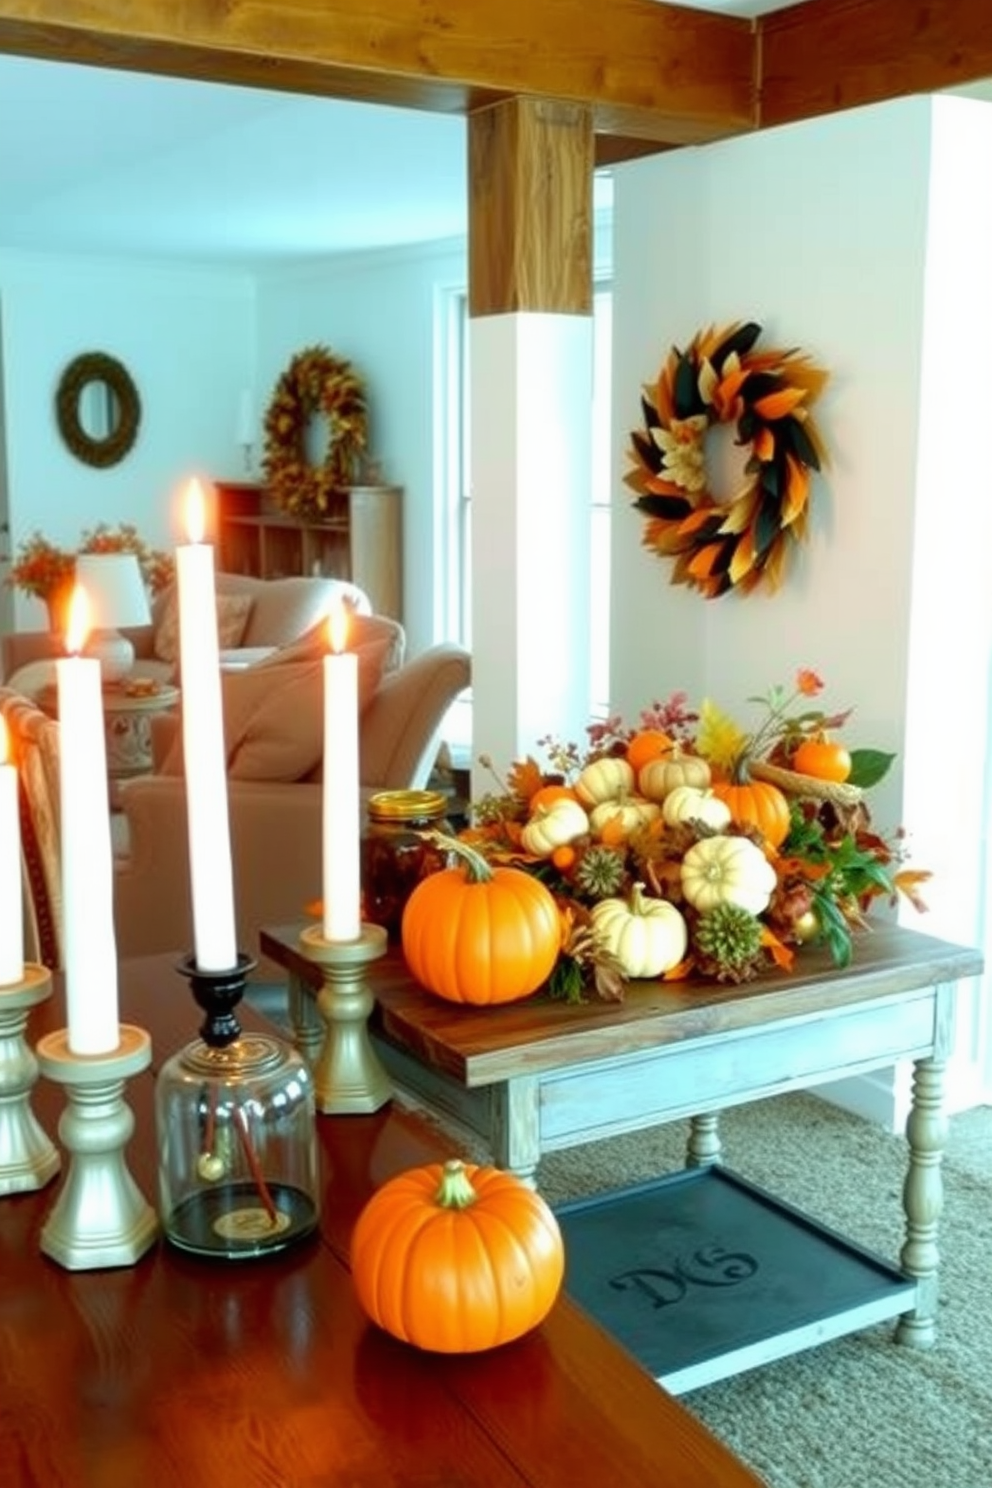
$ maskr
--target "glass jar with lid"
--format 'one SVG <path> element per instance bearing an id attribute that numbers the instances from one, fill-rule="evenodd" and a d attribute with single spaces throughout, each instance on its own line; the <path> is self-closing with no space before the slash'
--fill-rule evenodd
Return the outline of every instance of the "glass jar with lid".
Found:
<path id="1" fill-rule="evenodd" d="M 452 856 L 447 849 L 431 840 L 426 833 L 439 832 L 450 836 L 453 831 L 447 818 L 448 798 L 442 792 L 430 790 L 390 790 L 374 793 L 367 802 L 367 821 L 361 847 L 361 868 L 365 919 L 384 927 L 391 938 L 399 939 L 403 910 L 410 895 L 423 878 L 449 866 Z"/>

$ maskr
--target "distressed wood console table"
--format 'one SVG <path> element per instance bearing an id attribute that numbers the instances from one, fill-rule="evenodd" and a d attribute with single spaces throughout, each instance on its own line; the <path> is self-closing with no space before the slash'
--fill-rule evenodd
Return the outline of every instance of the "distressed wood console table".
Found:
<path id="1" fill-rule="evenodd" d="M 737 1104 L 866 1072 L 908 1058 L 915 1061 L 904 1196 L 906 1231 L 899 1262 L 912 1294 L 897 1286 L 890 1297 L 815 1322 L 815 1340 L 898 1315 L 897 1338 L 924 1347 L 935 1337 L 938 1259 L 937 1230 L 942 1198 L 940 1163 L 947 1130 L 942 1111 L 945 1067 L 951 1036 L 956 983 L 983 969 L 979 952 L 883 923 L 857 937 L 853 965 L 836 969 L 825 951 L 806 948 L 791 973 L 772 972 L 742 987 L 705 983 L 633 982 L 622 1004 L 593 1002 L 573 1007 L 539 996 L 497 1009 L 474 1009 L 443 1002 L 416 985 L 396 949 L 369 971 L 377 1006 L 372 1016 L 377 1048 L 394 1079 L 439 1115 L 465 1125 L 486 1144 L 497 1162 L 532 1181 L 542 1153 L 680 1118 L 690 1118 L 687 1159 L 692 1168 L 719 1163 L 719 1112 Z M 296 951 L 299 925 L 262 931 L 261 950 L 289 971 L 291 1000 L 297 1019 L 317 1018 L 306 990 L 315 984 L 315 967 Z M 685 1376 L 695 1384 L 734 1371 L 726 1363 L 707 1374 Z M 805 1347 L 813 1340 L 797 1331 L 790 1347 Z M 763 1357 L 788 1351 L 790 1343 L 779 1341 Z"/>
<path id="2" fill-rule="evenodd" d="M 0 1482 L 7 1488 L 288 1488 L 573 1488 L 573 1484 L 606 1482 L 620 1488 L 761 1488 L 760 1481 L 565 1296 L 537 1331 L 501 1348 L 470 1356 L 427 1355 L 393 1340 L 364 1320 L 346 1269 L 353 1221 L 374 1187 L 404 1168 L 452 1155 L 455 1146 L 430 1123 L 393 1103 L 373 1116 L 317 1117 L 322 1205 L 320 1234 L 279 1255 L 260 1260 L 199 1260 L 159 1242 L 132 1267 L 69 1273 L 40 1253 L 39 1234 L 63 1176 L 38 1192 L 0 1197 Z M 127 1162 L 142 1191 L 155 1203 L 156 1145 L 152 1107 L 156 1068 L 193 1037 L 201 1019 L 175 970 L 178 955 L 137 960 L 121 968 L 121 1018 L 149 1029 L 154 1068 L 128 1082 L 127 1097 L 136 1122 Z M 55 1140 L 64 1091 L 41 1078 L 31 1098 L 36 1116 Z M 59 987 L 31 1016 L 30 1042 L 66 1021 Z M 245 1026 L 263 1026 L 246 1008 Z"/>

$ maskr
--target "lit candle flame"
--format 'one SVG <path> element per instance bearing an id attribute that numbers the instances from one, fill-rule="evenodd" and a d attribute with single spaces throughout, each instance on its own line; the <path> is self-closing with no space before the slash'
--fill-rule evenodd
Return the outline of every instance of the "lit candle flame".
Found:
<path id="1" fill-rule="evenodd" d="M 68 609 L 68 620 L 65 641 L 67 653 L 74 655 L 81 654 L 89 632 L 91 623 L 90 602 L 85 590 L 81 585 L 75 584 L 73 589 Z"/>
<path id="2" fill-rule="evenodd" d="M 188 538 L 191 543 L 199 543 L 203 541 L 206 523 L 206 499 L 200 480 L 194 477 L 187 486 L 185 516 Z"/>
<path id="3" fill-rule="evenodd" d="M 348 619 L 346 610 L 343 604 L 335 604 L 328 613 L 327 622 L 328 638 L 331 651 L 335 653 L 342 653 L 346 648 L 348 629 Z"/>

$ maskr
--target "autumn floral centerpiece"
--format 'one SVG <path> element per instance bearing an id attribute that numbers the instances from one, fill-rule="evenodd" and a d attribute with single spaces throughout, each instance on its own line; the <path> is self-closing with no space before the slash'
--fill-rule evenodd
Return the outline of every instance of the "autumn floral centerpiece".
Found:
<path id="1" fill-rule="evenodd" d="M 546 738 L 537 742 L 542 756 L 516 761 L 494 791 L 473 804 L 472 824 L 462 835 L 491 862 L 522 868 L 540 878 L 556 898 L 562 919 L 562 951 L 549 983 L 551 994 L 580 1001 L 590 990 L 604 998 L 621 998 L 628 977 L 704 977 L 740 983 L 773 966 L 789 969 L 800 945 L 824 942 L 838 966 L 851 960 L 853 934 L 864 927 L 871 903 L 905 895 L 920 909 L 919 885 L 929 874 L 906 867 L 902 831 L 883 837 L 872 825 L 864 793 L 884 777 L 894 756 L 873 748 L 848 748 L 839 737 L 851 713 L 829 713 L 814 704 L 824 685 L 814 671 L 802 669 L 791 690 L 777 685 L 748 704 L 761 712 L 750 730 L 707 698 L 694 710 L 683 692 L 644 711 L 634 727 L 615 717 L 589 726 L 585 747 Z"/>
<path id="2" fill-rule="evenodd" d="M 5 582 L 39 599 L 48 606 L 52 627 L 57 626 L 61 602 L 72 585 L 77 553 L 102 553 L 131 552 L 137 557 L 145 583 L 153 596 L 172 582 L 175 561 L 170 553 L 153 548 L 142 538 L 135 525 L 122 522 L 115 527 L 103 522 L 83 531 L 77 549 L 66 550 L 36 531 L 21 543 Z"/>

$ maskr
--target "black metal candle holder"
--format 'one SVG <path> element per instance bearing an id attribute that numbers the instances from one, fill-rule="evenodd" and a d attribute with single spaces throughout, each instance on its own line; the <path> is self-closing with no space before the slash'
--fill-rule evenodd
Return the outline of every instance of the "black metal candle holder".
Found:
<path id="1" fill-rule="evenodd" d="M 165 1236 L 177 1248 L 198 1255 L 230 1259 L 251 1258 L 279 1251 L 314 1232 L 319 1219 L 319 1184 L 313 1083 L 307 1065 L 298 1052 L 274 1034 L 243 1031 L 236 1012 L 255 962 L 242 952 L 234 969 L 204 972 L 189 955 L 176 966 L 205 1015 L 197 1038 L 170 1058 L 159 1075 L 156 1093 L 156 1117 L 160 1150 L 159 1177 L 160 1212 Z"/>

